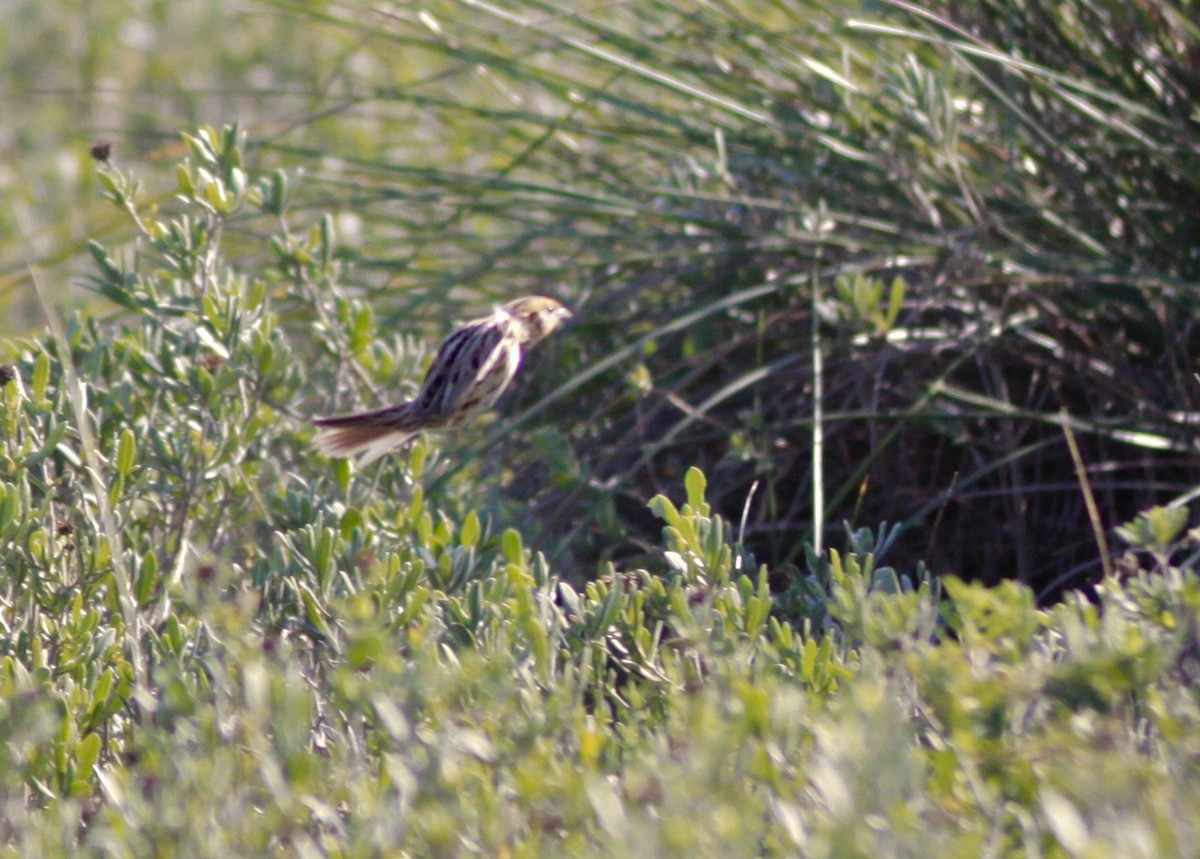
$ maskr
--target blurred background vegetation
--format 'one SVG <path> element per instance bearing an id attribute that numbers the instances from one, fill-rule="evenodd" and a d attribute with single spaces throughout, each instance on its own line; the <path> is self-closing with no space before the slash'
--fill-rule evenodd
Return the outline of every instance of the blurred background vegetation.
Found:
<path id="1" fill-rule="evenodd" d="M 111 140 L 116 166 L 165 180 L 180 155 L 179 129 L 236 120 L 249 131 L 256 167 L 300 169 L 292 229 L 303 231 L 331 212 L 345 289 L 374 308 L 380 331 L 437 340 L 455 321 L 521 292 L 553 292 L 579 310 L 579 325 L 539 353 L 496 426 L 453 439 L 434 488 L 468 470 L 490 512 L 518 525 L 585 579 L 598 559 L 635 560 L 656 537 L 643 505 L 694 463 L 711 475 L 715 501 L 785 587 L 816 527 L 836 535 L 840 524 L 904 523 L 893 551 L 975 580 L 1022 579 L 1047 597 L 1098 578 L 1105 550 L 1094 536 L 1151 504 L 1185 500 L 1200 482 L 1196 461 L 1196 285 L 1200 270 L 1200 53 L 1190 3 L 834 3 L 602 4 L 565 9 L 547 3 L 110 3 L 4 4 L 3 151 L 0 292 L 10 333 L 39 325 L 28 287 L 28 263 L 41 265 L 64 300 L 87 237 L 120 241 L 129 229 L 99 205 L 91 143 Z M 315 387 L 306 408 L 319 411 L 395 398 L 400 383 L 352 392 Z M 252 236 L 231 239 L 230 251 L 251 261 L 268 253 Z M 1097 497 L 1099 514 L 1088 514 L 1083 484 Z M 812 457 L 814 425 L 824 436 L 819 458 Z"/>
<path id="2" fill-rule="evenodd" d="M 469 855 L 1182 856 L 1199 828 L 1200 533 L 1187 527 L 1198 486 L 1197 289 L 1200 273 L 1200 45 L 1194 3 L 1043 0 L 997 3 L 541 2 L 5 2 L 0 8 L 0 589 L 0 855 Z M 453 323 L 524 292 L 555 294 L 577 311 L 571 328 L 540 346 L 496 416 L 362 470 L 315 454 L 309 417 L 403 397 Z"/>

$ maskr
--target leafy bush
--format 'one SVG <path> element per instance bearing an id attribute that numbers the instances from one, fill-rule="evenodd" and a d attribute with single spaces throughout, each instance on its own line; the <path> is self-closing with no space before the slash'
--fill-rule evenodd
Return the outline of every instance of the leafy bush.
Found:
<path id="1" fill-rule="evenodd" d="M 1099 577 L 1102 568 L 1080 480 L 1100 498 L 1105 528 L 1184 495 L 1200 482 L 1193 437 L 1196 255 L 1197 211 L 1196 34 L 1186 2 L 1131 9 L 1125 3 L 1048 0 L 1010 4 L 671 3 L 580 5 L 461 3 L 444 0 L 379 16 L 369 4 L 347 2 L 313 9 L 313 17 L 356 44 L 338 88 L 351 82 L 355 123 L 415 128 L 322 173 L 329 200 L 357 225 L 352 281 L 389 325 L 411 324 L 415 309 L 452 316 L 521 292 L 553 291 L 581 311 L 570 335 L 548 344 L 519 411 L 495 434 L 469 443 L 462 462 L 501 448 L 509 513 L 554 553 L 589 568 L 597 557 L 639 563 L 657 528 L 644 506 L 695 463 L 711 477 L 713 506 L 735 522 L 746 509 L 745 539 L 778 576 L 794 575 L 806 543 L 836 538 L 838 523 L 901 522 L 895 552 L 976 581 L 1019 577 L 1046 599 Z M 313 122 L 312 134 L 343 120 L 339 110 Z M 1064 427 L 1078 436 L 1079 457 L 1070 456 Z"/>
<path id="2" fill-rule="evenodd" d="M 220 108 L 252 119 L 260 140 L 209 127 L 185 138 L 173 188 L 143 191 L 130 173 L 86 161 L 86 145 L 113 127 L 71 128 L 56 148 L 29 125 L 0 133 L 15 166 L 0 178 L 19 198 L 0 218 L 0 301 L 40 275 L 26 261 L 62 259 L 88 223 L 93 305 L 59 325 L 45 294 L 64 292 L 53 273 L 39 287 L 52 331 L 0 346 L 0 847 L 6 855 L 461 855 L 1150 856 L 1186 854 L 1196 842 L 1200 658 L 1199 547 L 1184 504 L 1196 494 L 1194 416 L 1197 34 L 1186 5 L 1032 0 L 1018 4 L 600 4 L 309 4 L 264 0 L 224 35 L 221 2 L 206 5 L 173 69 L 152 54 L 141 78 L 128 39 L 169 38 L 174 14 L 132 28 L 141 6 L 81 6 L 69 31 L 83 34 L 80 110 L 43 100 L 34 123 L 63 112 L 112 118 L 120 167 L 161 142 L 204 98 L 163 91 L 211 62 Z M 552 292 L 578 310 L 576 326 L 540 347 L 498 421 L 434 440 L 363 472 L 315 453 L 308 417 L 394 399 L 411 388 L 450 322 L 520 292 Z M 16 4 L 0 15 L 26 36 L 11 66 L 42 87 L 70 86 L 49 5 Z M 110 207 L 96 222 L 74 201 L 96 188 Z M 1092 599 L 1047 597 L 1089 579 Z M 32 219 L 23 200 L 55 200 Z"/>
<path id="3" fill-rule="evenodd" d="M 256 132 L 259 164 L 303 164 L 309 178 L 292 207 L 301 232 L 331 211 L 347 294 L 368 300 L 382 328 L 434 338 L 450 321 L 525 291 L 552 292 L 580 311 L 571 335 L 544 345 L 508 419 L 486 436 L 470 435 L 440 478 L 488 476 L 487 512 L 503 515 L 585 577 L 598 558 L 639 564 L 657 529 L 644 504 L 696 463 L 711 477 L 713 506 L 733 521 L 778 579 L 796 575 L 807 543 L 836 539 L 838 523 L 901 522 L 894 549 L 906 562 L 989 582 L 1013 576 L 1036 586 L 1042 600 L 1096 578 L 1103 568 L 1080 481 L 1092 486 L 1103 528 L 1187 495 L 1200 480 L 1194 455 L 1196 222 L 1196 34 L 1187 3 L 975 2 L 951 4 L 724 3 L 695 7 L 662 1 L 597 6 L 436 2 L 383 9 L 369 3 L 214 2 L 170 16 L 126 2 L 56 8 L 24 0 L 0 11 L 5 31 L 23 34 L 0 90 L 25 99 L 0 141 L 15 158 L 0 186 L 39 204 L 0 211 L 0 304 L 27 286 L 27 260 L 61 261 L 88 235 L 115 235 L 118 221 L 90 206 L 99 180 L 85 153 L 96 138 L 113 140 L 118 163 L 161 162 L 182 123 L 239 117 Z M 1078 436 L 1079 456 L 1070 456 L 1064 426 Z M 55 96 L 85 80 L 74 101 Z M 79 71 L 58 60 L 79 53 Z"/>
<path id="4" fill-rule="evenodd" d="M 361 474 L 313 455 L 306 413 L 350 377 L 365 386 L 417 375 L 422 354 L 401 337 L 375 337 L 371 311 L 344 293 L 329 223 L 299 234 L 289 228 L 287 175 L 253 177 L 235 130 L 189 136 L 173 212 L 146 209 L 130 176 L 107 174 L 107 196 L 133 219 L 140 238 L 123 252 L 94 246 L 94 288 L 127 310 L 109 323 L 78 314 L 55 335 L 7 345 L 0 469 L 3 654 L 0 669 L 0 813 L 8 855 L 400 854 L 405 855 L 1168 855 L 1185 851 L 1196 833 L 1200 589 L 1178 513 L 1152 510 L 1122 531 L 1133 547 L 1125 580 L 1105 580 L 1097 604 L 1072 598 L 1045 612 L 1017 582 L 993 589 L 879 565 L 895 544 L 893 530 L 850 532 L 845 551 L 809 555 L 807 572 L 775 594 L 744 541 L 710 505 L 704 473 L 688 469 L 681 505 L 659 495 L 649 505 L 660 526 L 659 551 L 647 567 L 605 568 L 595 580 L 575 587 L 515 531 L 481 513 L 466 482 L 429 480 L 442 466 L 424 440 L 408 456 Z M 222 248 L 273 226 L 271 264 L 233 262 Z"/>

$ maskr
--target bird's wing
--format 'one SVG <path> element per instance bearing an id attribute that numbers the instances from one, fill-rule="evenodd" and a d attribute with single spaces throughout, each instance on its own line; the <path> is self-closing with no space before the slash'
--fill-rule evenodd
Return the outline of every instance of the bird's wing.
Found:
<path id="1" fill-rule="evenodd" d="M 475 374 L 474 382 L 455 405 L 460 411 L 459 420 L 465 420 L 479 410 L 488 408 L 495 403 L 510 384 L 520 366 L 522 355 L 521 347 L 508 321 L 503 329 L 504 334 L 490 350 Z"/>
<path id="2" fill-rule="evenodd" d="M 489 317 L 467 325 L 455 332 L 442 344 L 423 381 L 417 400 L 421 415 L 452 417 L 504 351 L 501 347 L 507 330 L 505 321 Z"/>

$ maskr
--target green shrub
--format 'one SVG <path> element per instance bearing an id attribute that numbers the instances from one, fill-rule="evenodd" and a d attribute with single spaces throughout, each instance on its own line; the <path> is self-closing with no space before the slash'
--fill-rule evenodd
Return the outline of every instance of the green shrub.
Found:
<path id="1" fill-rule="evenodd" d="M 976 2 L 950 8 L 620 4 L 578 10 L 435 2 L 380 18 L 363 5 L 272 4 L 317 18 L 327 36 L 304 78 L 337 98 L 337 109 L 251 150 L 235 128 L 188 135 L 173 189 L 143 192 L 132 176 L 103 165 L 95 180 L 130 239 L 91 244 L 93 306 L 45 334 L 0 346 L 0 848 L 8 855 L 460 855 L 1149 856 L 1186 854 L 1195 843 L 1200 661 L 1199 553 L 1182 502 L 1133 514 L 1196 483 L 1190 424 L 1194 233 L 1193 31 L 1182 8 L 1039 1 L 1012 10 Z M 580 310 L 578 326 L 539 351 L 501 420 L 432 440 L 363 472 L 314 452 L 308 417 L 402 397 L 453 319 L 525 290 L 555 292 Z M 1074 584 L 1105 522 L 1119 521 L 1129 554 L 1111 559 L 1091 602 L 1073 595 L 1047 610 L 1024 582 L 986 588 L 935 572 Z M 277 161 L 327 155 L 326 135 L 345 143 L 302 184 Z M 1104 518 L 1085 516 L 1079 483 L 1095 492 Z M 320 75 L 317 57 L 337 56 L 336 74 Z"/>
<path id="2" fill-rule="evenodd" d="M 514 531 L 473 509 L 480 490 L 454 480 L 427 482 L 438 461 L 429 440 L 365 473 L 314 455 L 305 414 L 348 374 L 366 383 L 417 376 L 422 353 L 402 340 L 371 337 L 372 315 L 343 294 L 327 221 L 300 238 L 287 229 L 286 175 L 253 178 L 235 130 L 189 136 L 190 158 L 179 167 L 179 201 L 170 214 L 142 208 L 134 181 L 114 172 L 105 180 L 110 199 L 136 220 L 139 240 L 121 252 L 94 246 L 94 288 L 127 309 L 113 321 L 75 315 L 61 334 L 8 345 L 0 506 L 4 654 L 0 667 L 0 802 L 9 855 L 468 855 L 1167 855 L 1185 851 L 1196 830 L 1200 591 L 1177 513 L 1153 510 L 1121 531 L 1132 545 L 1125 581 L 1104 581 L 1098 605 L 1076 598 L 1043 612 L 1023 585 L 980 586 L 879 565 L 895 530 L 848 532 L 845 550 L 808 555 L 808 570 L 776 594 L 745 544 L 710 506 L 704 473 L 688 469 L 682 505 L 658 495 L 649 506 L 661 525 L 661 549 L 651 568 L 606 568 L 577 588 Z M 273 259 L 244 267 L 223 255 L 222 241 L 276 221 Z"/>
<path id="3" fill-rule="evenodd" d="M 1200 481 L 1193 439 L 1197 249 L 1198 139 L 1193 115 L 1198 39 L 1189 4 L 1175 0 L 1144 8 L 1110 0 L 899 4 L 778 3 L 496 4 L 441 1 L 381 18 L 365 2 L 310 9 L 313 18 L 355 46 L 335 79 L 354 87 L 353 127 L 382 129 L 377 145 L 356 147 L 321 187 L 357 228 L 351 279 L 389 326 L 469 313 L 502 297 L 548 290 L 580 311 L 569 334 L 545 345 L 497 433 L 465 439 L 464 468 L 496 453 L 506 464 L 497 490 L 527 534 L 588 570 L 597 559 L 634 559 L 656 534 L 644 503 L 696 464 L 710 476 L 712 505 L 730 521 L 745 520 L 744 541 L 780 575 L 804 562 L 803 545 L 837 538 L 837 524 L 901 523 L 892 557 L 989 584 L 1013 576 L 1037 588 L 1043 601 L 1100 577 L 1093 526 L 1079 493 L 1081 474 L 1100 498 L 1107 527 L 1186 494 Z M 312 154 L 292 139 L 344 127 L 346 111 L 332 109 L 272 148 L 281 155 Z M 1063 425 L 1078 436 L 1080 464 L 1069 455 Z"/>

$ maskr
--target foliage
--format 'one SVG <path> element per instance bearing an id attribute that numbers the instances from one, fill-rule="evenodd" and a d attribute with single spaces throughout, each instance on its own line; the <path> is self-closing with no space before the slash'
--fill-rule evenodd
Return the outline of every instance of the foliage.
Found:
<path id="1" fill-rule="evenodd" d="M 646 567 L 614 568 L 576 588 L 516 532 L 480 513 L 461 484 L 428 480 L 440 466 L 424 441 L 408 457 L 360 473 L 312 454 L 307 402 L 352 377 L 365 386 L 417 375 L 422 355 L 402 338 L 373 338 L 370 310 L 344 295 L 332 228 L 293 233 L 287 206 L 293 179 L 248 168 L 236 129 L 189 135 L 172 207 L 152 211 L 131 176 L 105 173 L 106 197 L 132 221 L 139 238 L 123 252 L 93 244 L 93 288 L 128 311 L 109 325 L 76 314 L 61 333 L 6 345 L 0 460 L 0 618 L 6 631 L 0 668 L 0 816 L 6 855 L 629 855 L 1170 855 L 1184 850 L 1196 831 L 1200 586 L 1175 512 L 1151 511 L 1123 531 L 1133 545 L 1124 580 L 1105 580 L 1097 604 L 1073 598 L 1046 612 L 1018 582 L 992 589 L 879 565 L 895 544 L 894 529 L 850 532 L 844 550 L 809 556 L 807 572 L 776 593 L 740 536 L 711 506 L 705 474 L 687 470 L 682 504 L 662 494 L 649 503 L 660 527 L 659 550 Z M 245 270 L 225 254 L 225 242 L 272 230 L 273 266 Z"/>
<path id="2" fill-rule="evenodd" d="M 488 502 L 564 561 L 588 570 L 598 558 L 637 563 L 657 528 L 644 506 L 696 463 L 709 475 L 715 509 L 743 526 L 744 541 L 782 577 L 802 565 L 804 544 L 836 536 L 837 523 L 900 522 L 895 551 L 905 562 L 988 582 L 1014 576 L 1036 587 L 1042 600 L 1097 579 L 1103 567 L 1080 482 L 1101 499 L 1103 529 L 1186 495 L 1200 482 L 1191 423 L 1197 414 L 1195 301 L 1198 170 L 1195 105 L 1197 36 L 1186 2 L 1127 10 L 1127 4 L 1053 0 L 1008 4 L 673 3 L 562 5 L 441 1 L 384 12 L 356 0 L 318 5 L 271 1 L 357 42 L 343 79 L 353 81 L 355 119 L 409 128 L 318 172 L 319 206 L 354 224 L 349 278 L 388 327 L 465 316 L 514 293 L 551 292 L 575 307 L 578 325 L 540 351 L 510 415 L 492 434 L 466 438 L 459 462 L 498 452 L 507 465 Z M 289 138 L 266 146 L 277 157 L 315 154 Z M 341 119 L 338 111 L 303 126 L 315 135 Z M 1070 457 L 1064 429 L 1077 435 L 1081 455 Z"/>
<path id="3" fill-rule="evenodd" d="M 118 165 L 162 164 L 182 123 L 244 120 L 262 166 L 302 165 L 309 177 L 291 208 L 302 232 L 331 216 L 348 292 L 369 302 L 380 328 L 430 338 L 497 301 L 524 292 L 552 292 L 578 311 L 571 336 L 544 345 L 496 432 L 468 437 L 437 479 L 489 485 L 488 506 L 582 572 L 604 558 L 636 563 L 656 532 L 644 504 L 696 463 L 711 477 L 714 507 L 744 527 L 745 542 L 782 577 L 801 565 L 804 544 L 835 536 L 837 523 L 900 522 L 895 550 L 906 562 L 989 582 L 1013 575 L 1037 587 L 1041 601 L 1095 579 L 1105 565 L 1094 535 L 1152 506 L 1182 500 L 1200 481 L 1194 453 L 1197 249 L 1196 31 L 1188 2 L 1129 4 L 1067 0 L 911 4 L 759 3 L 549 5 L 438 0 L 423 5 L 214 0 L 183 13 L 165 2 L 49 5 L 19 0 L 2 10 L 13 78 L 0 92 L 37 100 L 0 139 L 14 166 L 0 181 L 21 203 L 0 214 L 0 301 L 28 286 L 28 261 L 60 262 L 88 236 L 120 234 L 119 220 L 90 203 L 100 181 L 86 144 L 111 138 Z M 493 453 L 507 465 L 481 482 L 474 468 Z M 1081 481 L 1100 499 L 1102 522 L 1085 507 Z M 1078 436 L 1079 456 L 1069 456 L 1064 427 Z M 361 383 L 349 395 L 374 402 L 375 392 Z M 250 257 L 263 246 L 251 240 L 232 250 Z M 79 73 L 58 58 L 80 53 Z"/>
<path id="4" fill-rule="evenodd" d="M 1198 38 L 1189 2 L 840 3 L 568 4 L 434 0 L 420 5 L 330 1 L 17 3 L 0 8 L 0 98 L 22 102 L 1 134 L 0 302 L 37 283 L 52 330 L 0 345 L 0 848 L 5 855 L 1157 856 L 1186 854 L 1196 840 L 1200 702 L 1200 548 L 1185 505 L 1196 496 L 1195 419 Z M 520 292 L 554 293 L 578 312 L 572 330 L 538 348 L 498 421 L 434 440 L 362 472 L 314 453 L 308 416 L 392 400 L 412 387 L 449 323 Z M 67 297 L 58 262 L 85 251 L 90 306 L 59 324 L 46 296 Z M 1087 579 L 1097 587 L 1045 609 L 1046 597 Z M 87 155 L 98 138 L 114 140 L 112 160 Z M 216 118 L 176 145 L 178 126 Z M 174 182 L 135 180 L 172 164 Z"/>
<path id="5" fill-rule="evenodd" d="M 281 112 L 291 115 L 311 109 L 314 94 L 330 94 L 330 69 L 338 64 L 344 49 L 330 34 L 266 7 L 223 0 L 181 5 L 164 0 L 65 0 L 50 5 L 33 0 L 8 0 L 0 5 L 0 113 L 7 119 L 0 128 L 0 192 L 6 204 L 0 212 L 0 336 L 16 336 L 38 327 L 42 318 L 31 291 L 29 265 L 38 265 L 63 284 L 62 299 L 75 294 L 65 283 L 78 270 L 88 239 L 127 237 L 127 220 L 98 200 L 100 167 L 89 153 L 96 143 L 109 143 L 111 159 L 125 169 L 163 169 L 183 154 L 178 131 L 204 123 L 216 125 L 240 121 L 266 135 L 272 132 Z M 342 151 L 354 140 L 348 121 L 337 136 Z M 334 143 L 313 134 L 310 142 Z"/>

